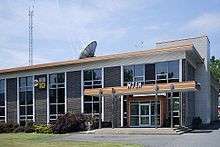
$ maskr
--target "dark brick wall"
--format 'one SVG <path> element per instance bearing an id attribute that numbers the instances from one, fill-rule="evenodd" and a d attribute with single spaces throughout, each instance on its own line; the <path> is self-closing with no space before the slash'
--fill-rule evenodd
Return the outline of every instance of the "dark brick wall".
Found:
<path id="1" fill-rule="evenodd" d="M 121 86 L 121 70 L 120 66 L 115 66 L 117 67 L 110 67 L 104 68 L 104 87 L 110 87 L 117 86 Z M 112 98 L 111 96 L 108 96 L 104 97 L 104 121 L 112 121 Z M 115 124 L 117 124 L 118 125 L 114 127 L 120 127 L 121 117 L 120 118 L 121 110 L 121 102 L 120 104 L 121 99 L 120 97 L 116 97 L 116 101 L 114 103 L 115 108 L 114 109 L 114 118 Z"/>
<path id="2" fill-rule="evenodd" d="M 7 84 L 6 91 L 7 89 L 6 93 L 7 92 L 6 94 L 7 98 L 7 121 L 9 122 L 13 122 L 17 123 L 17 79 L 15 78 L 10 78 L 12 79 L 8 79 L 6 80 Z"/>
<path id="3" fill-rule="evenodd" d="M 69 112 L 80 113 L 81 111 L 81 71 L 74 71 L 72 72 L 67 72 L 67 111 Z"/>
<path id="4" fill-rule="evenodd" d="M 121 86 L 121 67 L 119 66 L 115 66 L 117 67 L 108 67 L 104 68 L 104 87 L 110 87 L 117 86 Z"/>
<path id="5" fill-rule="evenodd" d="M 43 124 L 47 123 L 47 87 L 43 88 L 45 89 L 40 89 L 37 87 L 35 87 L 35 113 L 36 111 L 35 116 L 35 120 L 37 124 Z M 45 81 L 47 81 L 47 75 L 38 75 L 34 77 L 36 78 L 35 79 L 39 80 L 39 78 L 45 78 Z"/>

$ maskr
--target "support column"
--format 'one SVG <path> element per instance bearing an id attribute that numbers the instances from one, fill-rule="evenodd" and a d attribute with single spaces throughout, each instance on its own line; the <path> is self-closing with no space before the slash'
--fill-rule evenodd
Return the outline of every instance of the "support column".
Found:
<path id="1" fill-rule="evenodd" d="M 114 112 L 115 108 L 114 110 L 115 107 L 114 105 L 115 99 L 115 90 L 116 89 L 112 88 L 112 128 L 113 130 L 115 126 L 114 119 L 115 115 L 114 114 L 115 110 Z"/>
<path id="2" fill-rule="evenodd" d="M 99 95 L 99 129 L 101 129 L 102 125 L 101 127 L 102 123 L 102 91 L 100 88 Z"/>
<path id="3" fill-rule="evenodd" d="M 158 126 L 158 92 L 159 88 L 156 82 L 155 89 L 155 110 L 154 108 L 155 112 L 155 127 L 157 130 Z"/>
<path id="4" fill-rule="evenodd" d="M 183 124 L 183 119 L 182 115 L 183 109 L 183 105 L 181 104 L 183 104 L 182 100 L 182 96 L 183 96 L 182 92 L 180 92 L 180 105 L 179 103 L 180 107 L 180 125 L 182 128 Z"/>
<path id="5" fill-rule="evenodd" d="M 171 91 L 171 95 L 170 99 L 171 107 L 169 108 L 171 108 L 170 112 L 171 110 L 171 116 L 170 114 L 171 118 L 170 117 L 171 121 L 171 128 L 173 128 L 173 94 L 174 86 L 172 83 L 170 86 Z"/>

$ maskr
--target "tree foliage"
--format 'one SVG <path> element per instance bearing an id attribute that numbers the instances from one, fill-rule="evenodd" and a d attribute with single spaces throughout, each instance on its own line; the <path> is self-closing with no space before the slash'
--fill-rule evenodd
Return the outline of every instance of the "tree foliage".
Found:
<path id="1" fill-rule="evenodd" d="M 220 60 L 215 58 L 213 55 L 212 58 L 209 60 L 211 61 L 210 64 L 210 70 L 212 74 L 216 79 L 220 80 Z"/>

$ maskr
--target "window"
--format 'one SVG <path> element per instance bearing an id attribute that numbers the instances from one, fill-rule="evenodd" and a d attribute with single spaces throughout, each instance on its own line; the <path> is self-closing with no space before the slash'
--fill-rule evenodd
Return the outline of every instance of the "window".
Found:
<path id="1" fill-rule="evenodd" d="M 33 121 L 33 77 L 31 76 L 27 76 L 29 77 L 23 77 L 19 78 L 19 107 L 20 111 L 19 113 L 20 119 L 20 123 L 21 125 L 25 125 L 25 122 L 28 121 Z"/>
<path id="2" fill-rule="evenodd" d="M 178 82 L 179 80 L 179 62 L 177 61 L 172 61 L 168 62 L 168 74 L 169 82 Z"/>
<path id="3" fill-rule="evenodd" d="M 173 103 L 173 115 L 174 125 L 179 125 L 180 121 L 180 93 L 176 92 L 173 93 L 173 99 L 172 97 Z M 171 111 L 171 102 L 170 97 L 171 99 L 171 93 L 168 93 L 168 115 L 169 113 L 168 118 L 170 121 Z"/>
<path id="4" fill-rule="evenodd" d="M 3 80 L 0 80 L 0 122 L 5 122 L 5 110 L 6 112 L 5 105 L 5 80 L 1 79 Z"/>
<path id="5" fill-rule="evenodd" d="M 145 76 L 146 84 L 154 84 L 155 82 L 155 64 L 146 64 L 145 67 Z"/>
<path id="6" fill-rule="evenodd" d="M 101 88 L 102 86 L 102 69 L 95 69 L 91 70 L 84 70 L 84 87 L 85 89 L 96 88 Z M 84 99 L 84 113 L 88 114 L 97 115 L 99 114 L 99 97 L 91 96 L 86 96 L 85 94 Z"/>
<path id="7" fill-rule="evenodd" d="M 144 82 L 144 65 L 140 64 L 141 65 L 133 65 L 125 66 L 124 69 L 124 85 L 127 85 L 128 82 Z"/>
<path id="8" fill-rule="evenodd" d="M 158 83 L 176 82 L 180 81 L 179 80 L 179 61 L 177 60 L 175 61 L 164 62 L 156 63 L 155 67 L 156 73 L 156 78 Z"/>
<path id="9" fill-rule="evenodd" d="M 50 121 L 56 120 L 60 115 L 61 115 L 65 113 L 65 74 L 63 73 L 57 73 L 55 74 L 50 74 L 49 77 L 49 107 L 50 113 L 49 111 Z"/>

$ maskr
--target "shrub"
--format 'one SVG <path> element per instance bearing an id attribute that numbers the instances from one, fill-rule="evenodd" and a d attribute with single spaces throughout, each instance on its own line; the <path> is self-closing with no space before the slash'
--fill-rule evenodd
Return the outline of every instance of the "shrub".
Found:
<path id="1" fill-rule="evenodd" d="M 11 122 L 7 123 L 0 123 L 0 133 L 12 133 L 18 126 L 18 124 Z"/>
<path id="2" fill-rule="evenodd" d="M 52 132 L 52 130 L 50 126 L 39 124 L 41 125 L 35 125 L 33 126 L 36 133 L 38 133 L 51 134 Z"/>
<path id="3" fill-rule="evenodd" d="M 28 121 L 25 123 L 24 132 L 26 133 L 30 133 L 34 132 L 33 122 L 32 121 Z"/>
<path id="4" fill-rule="evenodd" d="M 64 133 L 80 131 L 87 130 L 90 129 L 88 128 L 93 129 L 98 128 L 98 121 L 97 117 L 92 117 L 91 115 L 87 115 L 81 114 L 80 113 L 76 114 L 67 113 L 67 114 L 60 116 L 52 126 L 52 129 L 53 133 Z M 90 127 L 88 124 L 90 123 L 91 124 Z"/>
<path id="5" fill-rule="evenodd" d="M 202 119 L 199 117 L 194 117 L 192 121 L 192 127 L 193 129 L 197 129 L 201 128 L 202 124 Z"/>
<path id="6" fill-rule="evenodd" d="M 19 126 L 12 131 L 15 133 L 25 132 L 25 126 Z"/>
<path id="7" fill-rule="evenodd" d="M 63 115 L 59 117 L 58 118 L 55 123 L 56 124 L 52 125 L 52 129 L 53 133 L 65 133 L 79 131 L 80 129 L 80 120 L 78 120 L 77 116 L 74 114 L 66 113 L 68 114 Z"/>

